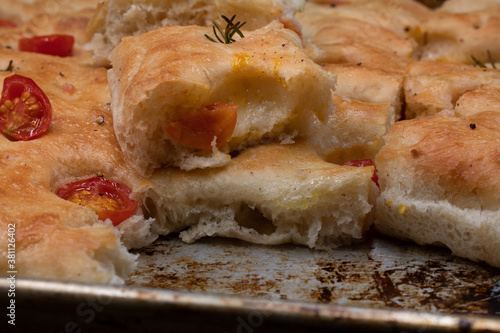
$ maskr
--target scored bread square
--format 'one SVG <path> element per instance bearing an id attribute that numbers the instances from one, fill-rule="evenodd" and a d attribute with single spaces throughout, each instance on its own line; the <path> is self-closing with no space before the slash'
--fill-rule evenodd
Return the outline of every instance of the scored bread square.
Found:
<path id="1" fill-rule="evenodd" d="M 500 71 L 490 68 L 483 68 L 455 63 L 446 63 L 435 61 L 412 61 L 408 68 L 408 72 L 403 83 L 405 96 L 406 108 L 405 114 L 407 119 L 417 118 L 421 118 L 435 115 L 441 112 L 449 113 L 455 106 L 455 104 L 462 94 L 469 90 L 473 90 L 484 84 L 495 83 L 500 82 Z"/>
<path id="2" fill-rule="evenodd" d="M 197 26 L 160 28 L 137 37 L 124 38 L 114 51 L 111 58 L 113 66 L 109 71 L 109 80 L 112 96 L 112 107 L 116 134 L 127 159 L 140 172 L 146 175 L 163 166 L 175 166 L 187 170 L 196 168 L 215 167 L 227 164 L 231 158 L 229 153 L 260 142 L 264 138 L 270 139 L 282 137 L 293 138 L 302 126 L 316 117 L 324 122 L 332 111 L 331 94 L 335 87 L 335 75 L 323 69 L 306 56 L 298 34 L 277 24 L 253 31 L 244 31 L 244 37 L 231 44 L 215 43 L 206 38 L 204 34 L 211 34 L 211 29 Z M 188 147 L 169 135 L 166 130 L 179 112 L 185 113 L 219 102 L 237 105 L 237 119 L 234 131 L 228 142 L 218 149 L 206 150 Z"/>
<path id="3" fill-rule="evenodd" d="M 308 48 L 311 58 L 321 64 L 329 63 L 340 64 L 361 64 L 366 67 L 401 75 L 405 73 L 407 64 L 418 45 L 414 39 L 391 30 L 387 27 L 368 18 L 357 15 L 350 15 L 341 9 L 345 7 L 340 5 L 334 8 L 319 4 L 307 3 L 303 12 L 296 13 L 296 18 L 302 26 L 304 39 L 310 43 Z M 361 8 L 367 3 L 362 3 Z"/>
<path id="4" fill-rule="evenodd" d="M 453 62 L 474 65 L 477 59 L 485 64 L 492 59 L 496 62 L 500 62 L 500 11 L 500 2 L 492 0 L 471 1 L 461 0 L 447 0 L 443 6 L 432 13 L 422 24 L 418 32 L 421 36 L 423 45 L 419 51 L 419 57 L 423 60 L 434 60 L 446 62 Z"/>
<path id="5" fill-rule="evenodd" d="M 334 22 L 338 18 L 350 18 L 369 23 L 366 29 L 375 27 L 377 32 L 381 29 L 389 30 L 403 37 L 408 37 L 410 31 L 418 28 L 421 24 L 432 12 L 430 8 L 417 1 L 411 0 L 364 0 L 342 1 L 320 0 L 311 0 L 306 3 L 305 12 L 315 10 L 321 13 L 326 13 L 333 18 Z"/>
<path id="6" fill-rule="evenodd" d="M 336 15 L 337 7 L 333 8 L 328 7 L 311 3 L 307 3 L 303 12 L 297 13 L 296 17 L 301 24 L 304 37 L 310 39 L 313 44 L 326 51 L 330 48 L 334 48 L 338 44 L 360 44 L 367 45 L 374 48 L 382 49 L 403 57 L 409 57 L 417 45 L 414 40 L 406 36 L 401 36 L 394 32 L 370 22 L 348 16 Z"/>
<path id="7" fill-rule="evenodd" d="M 456 255 L 478 261 L 483 261 L 494 266 L 500 266 L 500 226 L 498 222 L 500 218 L 500 134 L 498 130 L 500 123 L 500 112 L 489 111 L 458 118 L 441 116 L 403 121 L 394 124 L 385 137 L 385 145 L 376 157 L 381 193 L 377 199 L 375 229 L 381 233 L 399 238 L 412 240 L 420 244 L 443 245 L 451 249 Z"/>

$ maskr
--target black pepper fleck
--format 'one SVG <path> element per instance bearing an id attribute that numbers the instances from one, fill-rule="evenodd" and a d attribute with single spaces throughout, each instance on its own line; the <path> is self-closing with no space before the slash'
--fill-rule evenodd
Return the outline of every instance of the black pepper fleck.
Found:
<path id="1" fill-rule="evenodd" d="M 98 125 L 102 125 L 103 124 L 105 119 L 103 115 L 99 115 L 97 118 L 97 123 Z"/>
<path id="2" fill-rule="evenodd" d="M 472 129 L 476 129 L 476 124 L 472 123 L 470 125 L 471 130 Z"/>

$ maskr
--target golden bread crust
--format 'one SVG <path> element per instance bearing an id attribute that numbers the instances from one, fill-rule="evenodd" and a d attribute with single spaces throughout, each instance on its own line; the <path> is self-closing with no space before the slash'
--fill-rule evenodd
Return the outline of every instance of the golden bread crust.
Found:
<path id="1" fill-rule="evenodd" d="M 410 193 L 416 198 L 431 200 L 444 199 L 461 208 L 470 208 L 490 210 L 498 210 L 500 195 L 500 151 L 498 127 L 500 123 L 500 112 L 483 112 L 459 118 L 437 117 L 399 122 L 393 125 L 385 137 L 385 145 L 376 158 L 376 165 L 380 170 L 382 191 L 386 187 L 400 187 L 403 192 Z"/>
<path id="2" fill-rule="evenodd" d="M 425 35 L 425 43 L 422 48 L 421 57 L 422 60 L 433 60 L 462 63 L 474 65 L 475 63 L 472 56 L 483 62 L 489 62 L 489 52 L 494 60 L 499 62 L 500 56 L 500 36 L 497 31 L 500 31 L 500 5 L 494 1 L 480 2 L 470 1 L 469 10 L 465 12 L 459 9 L 453 10 L 454 1 L 452 1 L 439 11 L 439 9 L 432 13 L 427 20 L 422 23 L 421 30 L 422 34 Z"/>
<path id="3" fill-rule="evenodd" d="M 443 111 L 453 110 L 456 102 L 462 94 L 469 90 L 473 90 L 483 84 L 500 82 L 500 72 L 494 69 L 474 67 L 462 64 L 452 63 L 446 63 L 435 61 L 413 61 L 408 68 L 408 72 L 404 81 L 404 89 L 406 105 L 406 118 L 410 119 L 415 118 L 421 118 L 435 115 Z"/>
<path id="4" fill-rule="evenodd" d="M 349 5 L 340 5 L 328 8 L 332 1 L 324 0 L 314 0 L 306 3 L 306 11 L 314 7 L 324 12 L 328 11 L 329 15 L 336 18 L 340 17 L 356 19 L 370 24 L 375 27 L 377 32 L 380 28 L 392 31 L 403 37 L 407 37 L 409 31 L 419 27 L 422 22 L 432 13 L 431 9 L 417 1 L 411 0 L 358 0 L 350 1 Z M 313 3 L 323 5 L 320 7 L 313 5 Z"/>
<path id="5" fill-rule="evenodd" d="M 467 91 L 458 99 L 455 105 L 454 114 L 456 117 L 466 116 L 486 111 L 495 111 L 499 112 L 500 108 L 500 82 L 493 82 L 495 83 L 485 84 L 480 86 L 476 89 Z"/>
<path id="6" fill-rule="evenodd" d="M 18 41 L 22 38 L 30 38 L 34 36 L 54 35 L 55 34 L 70 35 L 74 37 L 75 41 L 72 53 L 72 57 L 78 57 L 83 62 L 91 63 L 92 53 L 84 49 L 88 41 L 86 32 L 88 23 L 94 14 L 94 8 L 91 1 L 86 6 L 76 1 L 74 7 L 59 5 L 55 3 L 54 7 L 46 10 L 37 7 L 29 14 L 22 18 L 13 18 L 12 21 L 18 25 L 14 28 L 8 27 L 0 28 L 0 47 L 16 50 L 18 49 Z M 23 6 L 32 7 L 25 4 Z"/>
<path id="7" fill-rule="evenodd" d="M 117 282 L 124 279 L 134 265 L 133 256 L 127 253 L 120 241 L 119 233 L 110 226 L 98 221 L 97 216 L 92 210 L 61 199 L 54 193 L 60 185 L 77 179 L 88 178 L 99 174 L 132 187 L 140 179 L 126 167 L 114 135 L 109 107 L 109 90 L 107 85 L 105 69 L 81 66 L 76 58 L 64 58 L 0 50 L 0 62 L 5 69 L 11 59 L 15 73 L 32 78 L 47 95 L 53 108 L 53 119 L 47 132 L 38 139 L 30 141 L 11 141 L 0 135 L 0 163 L 2 170 L 0 177 L 0 222 L 4 229 L 11 224 L 16 224 L 16 251 L 20 275 L 84 281 Z M 7 249 L 5 232 L 0 237 L 2 256 Z M 10 76 L 11 72 L 0 72 L 0 79 Z M 104 123 L 98 124 L 98 116 L 104 116 Z M 2 261 L 1 268 L 6 272 L 6 261 Z"/>

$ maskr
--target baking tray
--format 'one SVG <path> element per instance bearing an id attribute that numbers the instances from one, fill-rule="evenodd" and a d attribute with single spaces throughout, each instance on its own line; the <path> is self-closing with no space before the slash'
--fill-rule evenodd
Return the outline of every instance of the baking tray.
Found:
<path id="1" fill-rule="evenodd" d="M 261 246 L 230 239 L 208 238 L 192 244 L 182 243 L 175 234 L 161 238 L 151 245 L 139 251 L 139 267 L 122 286 L 114 286 L 29 279 L 17 279 L 16 284 L 16 328 L 6 326 L 12 332 L 156 332 L 160 331 L 179 332 L 302 332 L 309 330 L 316 332 L 500 332 L 500 270 L 453 256 L 447 249 L 436 247 L 421 247 L 414 244 L 373 235 L 364 243 L 344 248 L 324 251 L 311 250 L 301 246 Z M 8 284 L 5 278 L 0 283 L 2 298 L 7 294 Z"/>

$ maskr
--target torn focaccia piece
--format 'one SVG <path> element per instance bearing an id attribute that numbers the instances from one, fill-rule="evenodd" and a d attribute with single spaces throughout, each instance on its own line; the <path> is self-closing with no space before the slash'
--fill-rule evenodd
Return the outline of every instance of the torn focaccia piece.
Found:
<path id="1" fill-rule="evenodd" d="M 336 89 L 332 96 L 332 102 L 335 106 L 334 112 L 329 117 L 327 122 L 314 121 L 309 123 L 304 139 L 316 149 L 319 154 L 328 161 L 341 164 L 352 160 L 373 159 L 382 145 L 382 137 L 393 123 L 401 117 L 402 91 L 402 84 L 404 76 L 397 74 L 366 67 L 362 64 L 324 64 L 323 68 L 337 75 L 337 84 Z"/>
<path id="2" fill-rule="evenodd" d="M 88 33 L 90 41 L 88 48 L 93 51 L 96 62 L 105 65 L 109 64 L 108 57 L 115 46 L 119 44 L 122 38 L 128 36 L 136 36 L 164 26 L 181 26 L 194 25 L 211 27 L 214 20 L 218 21 L 222 14 L 229 18 L 235 15 L 238 22 L 245 22 L 245 29 L 250 30 L 261 28 L 274 20 L 280 20 L 296 30 L 300 28 L 293 17 L 295 12 L 302 9 L 304 0 L 219 0 L 125 0 L 106 0 L 98 7 L 95 15 L 89 26 Z M 226 22 L 222 22 L 223 27 Z"/>
<path id="3" fill-rule="evenodd" d="M 307 57 L 297 34 L 279 24 L 250 32 L 244 31 L 244 37 L 231 44 L 217 43 L 206 38 L 205 34 L 212 34 L 209 28 L 190 26 L 164 27 L 137 37 L 128 37 L 115 49 L 111 57 L 113 67 L 108 74 L 112 95 L 112 107 L 116 134 L 127 160 L 140 171 L 147 174 L 162 166 L 175 166 L 185 169 L 223 166 L 231 160 L 229 153 L 257 143 L 264 138 L 294 137 L 299 127 L 317 117 L 323 122 L 332 111 L 331 95 L 335 85 L 335 75 L 324 70 Z"/>
<path id="4" fill-rule="evenodd" d="M 447 0 L 443 6 L 435 10 L 421 26 L 420 31 L 422 35 L 422 47 L 419 53 L 422 60 L 433 60 L 471 64 L 475 64 L 475 59 L 485 63 L 492 61 L 500 62 L 500 7 L 500 2 L 492 0 L 471 1 L 457 0 Z"/>
<path id="5" fill-rule="evenodd" d="M 309 127 L 302 132 L 307 133 L 303 140 L 314 147 L 318 154 L 328 161 L 333 163 L 342 164 L 353 160 L 374 159 L 382 146 L 383 142 L 382 138 L 395 120 L 393 107 L 388 103 L 369 103 L 333 94 L 332 101 L 336 107 L 334 112 L 328 119 L 326 123 L 317 121 L 309 123 Z"/>
<path id="6" fill-rule="evenodd" d="M 173 168 L 166 168 L 156 171 L 139 191 L 145 201 L 144 206 L 157 221 L 155 232 L 166 234 L 181 230 L 180 237 L 187 242 L 192 242 L 202 237 L 211 236 L 231 237 L 254 243 L 272 245 L 288 243 L 302 244 L 312 248 L 332 248 L 361 240 L 370 224 L 369 215 L 371 211 L 374 197 L 370 194 L 373 189 L 372 180 L 374 167 L 340 166 L 326 162 L 305 145 L 271 143 L 248 148 L 224 167 L 186 171 Z"/>
<path id="7" fill-rule="evenodd" d="M 473 90 L 484 84 L 500 82 L 500 71 L 494 69 L 482 68 L 468 65 L 453 63 L 446 63 L 435 61 L 414 61 L 409 65 L 407 75 L 404 81 L 404 90 L 406 105 L 406 118 L 410 119 L 431 116 L 441 112 L 453 110 L 456 102 L 460 96 L 469 90 Z"/>
<path id="8" fill-rule="evenodd" d="M 375 227 L 381 233 L 399 238 L 412 240 L 420 244 L 443 245 L 448 247 L 458 256 L 477 261 L 483 261 L 500 268 L 500 134 L 498 130 L 500 123 L 500 112 L 483 112 L 469 116 L 454 118 L 439 116 L 423 119 L 406 120 L 393 124 L 385 138 L 385 145 L 376 158 L 381 193 L 377 203 Z"/>
<path id="9" fill-rule="evenodd" d="M 385 103 L 389 104 L 391 109 L 389 117 L 395 121 L 401 119 L 402 103 L 404 99 L 403 90 L 403 86 L 404 74 L 390 73 L 384 70 L 367 67 L 363 63 L 353 64 L 338 64 L 328 63 L 321 66 L 326 70 L 335 73 L 337 77 L 337 84 L 334 94 L 344 97 L 348 99 L 352 99 L 367 103 Z"/>

